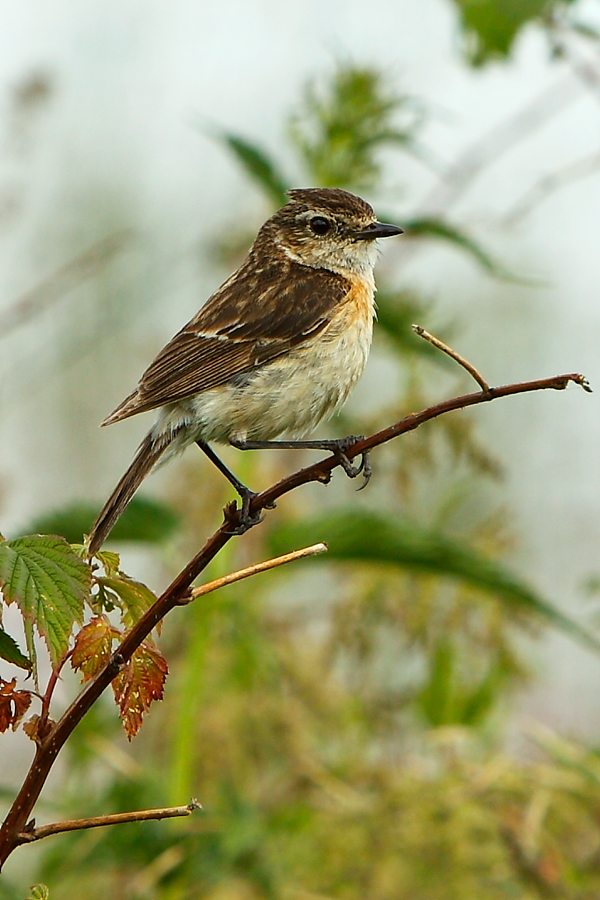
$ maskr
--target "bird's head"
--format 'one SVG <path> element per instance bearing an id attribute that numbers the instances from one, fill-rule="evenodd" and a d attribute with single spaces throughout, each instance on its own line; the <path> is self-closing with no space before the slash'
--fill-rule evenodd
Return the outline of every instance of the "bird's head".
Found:
<path id="1" fill-rule="evenodd" d="M 293 189 L 289 193 L 290 201 L 273 215 L 260 230 L 254 246 L 258 250 L 268 251 L 272 250 L 304 265 L 342 273 L 352 272 L 360 274 L 372 271 L 377 257 L 376 239 L 401 234 L 403 230 L 397 226 L 379 223 L 371 206 L 360 198 L 344 190 L 328 188 Z"/>

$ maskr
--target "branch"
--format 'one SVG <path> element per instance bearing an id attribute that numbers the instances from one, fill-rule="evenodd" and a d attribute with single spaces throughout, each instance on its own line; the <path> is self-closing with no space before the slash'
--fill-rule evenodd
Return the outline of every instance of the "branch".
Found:
<path id="1" fill-rule="evenodd" d="M 479 385 L 484 392 L 489 392 L 489 386 L 475 367 L 453 349 L 438 338 L 428 332 L 418 325 L 413 324 L 412 328 L 415 333 L 453 359 L 468 372 Z"/>
<path id="2" fill-rule="evenodd" d="M 27 827 L 18 837 L 18 844 L 30 843 L 44 838 L 48 836 L 65 832 L 134 822 L 187 816 L 203 806 L 193 799 L 187 806 L 144 810 L 71 820 L 66 820 L 35 828 L 33 823 L 31 828 Z"/>
<path id="3" fill-rule="evenodd" d="M 27 776 L 0 830 L 0 867 L 19 843 L 26 824 L 57 756 L 74 729 L 156 625 L 173 609 L 193 599 L 191 584 L 226 544 L 240 532 L 241 516 L 237 504 L 233 502 L 224 508 L 224 521 L 165 591 L 127 634 L 105 667 L 90 680 L 38 746 Z M 389 427 L 356 442 L 346 453 L 349 460 L 359 456 L 442 415 L 503 397 L 543 390 L 563 390 L 571 383 L 579 384 L 586 392 L 591 390 L 584 375 L 573 373 L 527 382 L 517 383 L 466 394 L 443 401 L 419 412 L 410 414 Z M 315 482 L 328 483 L 333 470 L 341 464 L 338 456 L 332 455 L 291 474 L 253 497 L 249 510 L 251 518 L 270 508 L 276 500 L 304 484 Z"/>
<path id="4" fill-rule="evenodd" d="M 220 588 L 252 576 L 286 564 L 293 561 L 310 556 L 318 555 L 327 551 L 327 545 L 321 542 L 310 546 L 248 567 L 222 577 L 191 590 L 189 600 L 194 600 Z"/>

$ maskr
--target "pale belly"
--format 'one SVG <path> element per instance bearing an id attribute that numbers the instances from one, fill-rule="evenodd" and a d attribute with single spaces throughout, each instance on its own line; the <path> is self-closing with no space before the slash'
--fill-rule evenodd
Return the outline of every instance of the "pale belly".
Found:
<path id="1" fill-rule="evenodd" d="M 185 427 L 174 440 L 173 452 L 178 452 L 186 445 L 198 439 L 228 444 L 231 440 L 272 440 L 284 434 L 297 438 L 310 434 L 321 420 L 333 414 L 346 400 L 364 370 L 371 344 L 373 320 L 372 292 L 368 297 L 363 295 L 361 305 L 347 304 L 326 328 L 307 346 L 301 346 L 256 370 L 238 376 L 235 381 L 164 409 L 155 427 L 155 433 L 165 433 L 185 422 Z"/>

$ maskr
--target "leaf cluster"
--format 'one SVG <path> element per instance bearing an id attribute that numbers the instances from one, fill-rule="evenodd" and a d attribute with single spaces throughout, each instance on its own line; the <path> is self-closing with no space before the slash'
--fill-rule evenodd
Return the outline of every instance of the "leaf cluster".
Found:
<path id="1" fill-rule="evenodd" d="M 25 734 L 38 743 L 46 736 L 52 724 L 49 718 L 49 705 L 57 678 L 67 660 L 86 682 L 108 664 L 115 644 L 121 640 L 157 598 L 152 591 L 120 570 L 119 555 L 108 551 L 101 552 L 94 567 L 84 559 L 84 545 L 70 545 L 63 537 L 35 534 L 0 542 L 0 587 L 3 605 L 16 604 L 22 616 L 27 654 L 21 651 L 16 640 L 0 628 L 0 659 L 27 671 L 33 678 L 36 691 L 16 689 L 17 680 L 0 680 L 0 733 L 11 727 L 15 730 L 36 695 L 42 700 L 42 713 L 28 720 L 24 726 Z M 137 733 L 152 701 L 162 699 L 164 683 L 168 670 L 165 660 L 151 641 L 145 641 L 121 668 L 113 682 L 113 692 L 126 733 L 130 739 Z M 44 695 L 40 696 L 36 635 L 44 641 L 50 660 L 52 673 Z M 108 618 L 110 613 L 117 615 L 117 625 Z M 91 618 L 83 625 L 86 609 Z"/>

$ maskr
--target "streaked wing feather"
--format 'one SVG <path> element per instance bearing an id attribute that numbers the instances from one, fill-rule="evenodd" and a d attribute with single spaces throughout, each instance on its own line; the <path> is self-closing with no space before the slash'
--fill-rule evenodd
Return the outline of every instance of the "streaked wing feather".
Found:
<path id="1" fill-rule="evenodd" d="M 264 364 L 305 341 L 327 325 L 333 312 L 348 296 L 350 284 L 343 276 L 293 263 L 259 269 L 248 260 L 207 302 L 197 315 L 164 347 L 143 375 L 136 391 L 122 402 L 107 420 L 106 424 L 189 397 L 224 384 L 237 375 Z"/>

